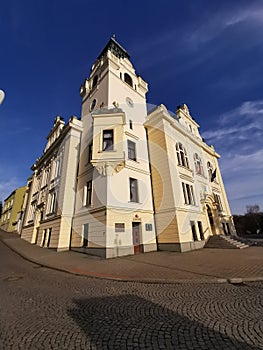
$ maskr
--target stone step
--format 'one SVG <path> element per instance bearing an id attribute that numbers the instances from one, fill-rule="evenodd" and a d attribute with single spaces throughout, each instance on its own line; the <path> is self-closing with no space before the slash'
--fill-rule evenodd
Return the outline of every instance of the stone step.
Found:
<path id="1" fill-rule="evenodd" d="M 217 235 L 215 236 L 211 236 L 205 245 L 205 248 L 209 248 L 228 249 L 241 249 L 248 248 L 249 246 L 230 237 L 222 235 Z"/>

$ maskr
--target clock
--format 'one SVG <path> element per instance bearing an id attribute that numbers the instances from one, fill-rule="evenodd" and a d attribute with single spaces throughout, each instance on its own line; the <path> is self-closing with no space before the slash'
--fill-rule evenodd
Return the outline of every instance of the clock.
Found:
<path id="1" fill-rule="evenodd" d="M 127 105 L 132 108 L 133 106 L 134 108 L 134 103 L 132 99 L 128 97 L 127 96 L 126 101 Z"/>

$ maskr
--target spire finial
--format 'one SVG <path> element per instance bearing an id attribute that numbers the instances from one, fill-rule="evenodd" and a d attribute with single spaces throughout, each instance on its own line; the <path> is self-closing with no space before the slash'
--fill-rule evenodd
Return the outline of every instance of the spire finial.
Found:
<path id="1" fill-rule="evenodd" d="M 113 33 L 111 38 L 115 40 L 116 36 L 115 33 L 114 35 Z"/>

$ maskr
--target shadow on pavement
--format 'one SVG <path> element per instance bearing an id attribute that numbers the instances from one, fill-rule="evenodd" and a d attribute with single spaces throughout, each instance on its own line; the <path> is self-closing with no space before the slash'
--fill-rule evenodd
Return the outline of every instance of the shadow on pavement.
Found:
<path id="1" fill-rule="evenodd" d="M 163 306 L 154 303 L 138 296 L 126 294 L 127 295 L 105 297 L 101 298 L 79 299 L 74 299 L 75 307 L 68 312 L 87 337 L 87 341 L 92 348 L 99 349 L 209 349 L 239 349 L 256 350 L 258 348 L 234 339 L 225 334 L 222 334 L 198 322 L 181 315 Z"/>

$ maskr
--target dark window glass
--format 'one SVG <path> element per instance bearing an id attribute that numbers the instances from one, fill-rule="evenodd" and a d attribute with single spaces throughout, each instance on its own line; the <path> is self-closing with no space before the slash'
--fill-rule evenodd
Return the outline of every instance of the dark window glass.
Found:
<path id="1" fill-rule="evenodd" d="M 104 130 L 103 133 L 103 151 L 108 150 L 106 151 L 110 150 L 113 150 L 113 130 Z"/>
<path id="2" fill-rule="evenodd" d="M 92 181 L 88 181 L 87 184 L 87 188 L 86 201 L 86 205 L 91 205 L 92 193 Z"/>
<path id="3" fill-rule="evenodd" d="M 128 140 L 128 158 L 132 160 L 136 161 L 136 144 L 132 141 Z"/>
<path id="4" fill-rule="evenodd" d="M 133 178 L 130 178 L 130 201 L 133 202 L 138 202 L 138 180 Z"/>
<path id="5" fill-rule="evenodd" d="M 129 74 L 125 73 L 124 76 L 124 81 L 129 85 L 132 87 L 133 87 L 133 83 L 132 79 Z"/>

